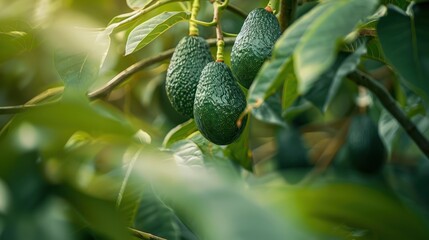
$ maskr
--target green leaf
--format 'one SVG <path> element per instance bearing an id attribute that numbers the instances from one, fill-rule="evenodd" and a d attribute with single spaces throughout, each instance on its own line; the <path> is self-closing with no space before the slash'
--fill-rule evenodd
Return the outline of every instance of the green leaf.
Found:
<path id="1" fill-rule="evenodd" d="M 387 63 L 379 40 L 378 38 L 372 38 L 367 44 L 367 53 L 363 55 L 366 59 L 367 58 L 381 62 L 386 64 Z"/>
<path id="2" fill-rule="evenodd" d="M 125 55 L 128 55 L 144 47 L 170 28 L 175 24 L 181 21 L 186 20 L 190 18 L 190 14 L 187 12 L 165 12 L 147 21 L 142 23 L 132 30 L 127 39 Z"/>
<path id="3" fill-rule="evenodd" d="M 127 4 L 130 8 L 135 10 L 137 9 L 141 9 L 154 3 L 158 1 L 159 0 L 126 0 Z"/>
<path id="4" fill-rule="evenodd" d="M 181 231 L 179 224 L 179 221 L 172 208 L 171 208 L 165 203 L 162 200 L 151 188 L 150 184 L 144 183 L 139 184 L 144 186 L 139 188 L 146 190 L 141 201 L 138 210 L 134 225 L 136 229 L 153 234 L 160 237 L 167 239 L 178 240 L 180 239 Z"/>
<path id="5" fill-rule="evenodd" d="M 279 93 L 273 95 L 268 98 L 257 108 L 252 109 L 252 115 L 257 119 L 263 122 L 273 124 L 279 126 L 286 126 L 286 124 L 282 117 L 282 112 L 281 99 L 280 92 L 277 92 Z"/>
<path id="6" fill-rule="evenodd" d="M 295 191 L 290 188 L 284 187 L 279 187 L 276 191 L 279 197 L 276 200 L 279 207 L 279 212 L 285 215 L 290 214 L 291 204 L 294 204 L 294 210 L 298 211 L 302 218 L 301 221 L 314 230 L 319 230 L 321 235 L 331 235 L 330 239 L 427 239 L 429 236 L 429 231 L 426 223 L 421 216 L 403 203 L 393 194 L 382 189 L 349 182 L 334 183 L 320 184 L 316 187 L 312 187 L 300 188 Z"/>
<path id="7" fill-rule="evenodd" d="M 405 10 L 409 4 L 410 4 L 411 0 L 381 0 L 381 4 L 387 5 L 389 4 L 393 4 Z"/>
<path id="8" fill-rule="evenodd" d="M 290 78 L 289 74 L 294 74 L 291 68 L 292 60 L 292 54 L 295 48 L 299 43 L 306 30 L 317 17 L 330 8 L 330 4 L 323 4 L 316 7 L 307 14 L 300 18 L 289 27 L 283 35 L 279 38 L 274 47 L 273 50 L 272 58 L 265 62 L 255 79 L 249 90 L 248 99 L 248 105 L 253 105 L 258 106 L 270 96 L 275 93 L 282 84 L 284 80 Z"/>
<path id="9" fill-rule="evenodd" d="M 354 52 L 350 54 L 346 53 L 339 53 L 335 62 L 327 71 L 320 76 L 310 88 L 305 87 L 309 90 L 305 93 L 304 97 L 311 102 L 318 108 L 323 112 L 325 112 L 330 104 L 337 93 L 341 83 L 344 77 L 349 73 L 355 70 L 360 62 L 360 57 L 367 52 L 366 51 L 365 43 L 362 43 L 360 47 Z"/>
<path id="10" fill-rule="evenodd" d="M 134 11 L 132 12 L 126 13 L 118 15 L 112 18 L 108 25 L 108 27 L 113 24 L 118 23 L 124 20 L 129 18 L 130 17 L 139 13 L 138 11 Z"/>
<path id="11" fill-rule="evenodd" d="M 414 4 L 410 9 L 410 16 L 400 9 L 392 6 L 388 6 L 388 11 L 386 16 L 381 18 L 378 23 L 377 30 L 383 50 L 387 59 L 404 79 L 405 83 L 428 102 L 429 100 L 429 43 L 429 9 L 426 3 Z"/>
<path id="12" fill-rule="evenodd" d="M 338 43 L 343 40 L 349 33 L 353 31 L 357 24 L 362 20 L 372 14 L 378 5 L 378 0 L 351 0 L 345 1 L 332 0 L 323 2 L 310 12 L 310 14 L 321 8 L 329 6 L 329 8 L 319 14 L 312 24 L 306 30 L 294 52 L 295 70 L 299 80 L 299 88 L 300 92 L 307 92 L 309 86 L 334 63 L 337 50 L 338 50 Z"/>
<path id="13" fill-rule="evenodd" d="M 282 101 L 282 109 L 283 111 L 291 106 L 294 102 L 299 96 L 298 89 L 298 81 L 295 74 L 294 73 L 293 68 L 293 64 L 289 64 L 289 69 L 285 70 L 291 74 L 287 74 L 283 88 Z"/>
<path id="14" fill-rule="evenodd" d="M 200 167 L 204 166 L 203 155 L 202 151 L 200 149 L 197 144 L 190 140 L 181 140 L 172 146 L 171 150 L 174 152 L 174 158 L 176 161 L 178 165 L 186 166 L 191 167 Z"/>
<path id="15" fill-rule="evenodd" d="M 64 82 L 65 86 L 65 94 L 72 91 L 81 94 L 86 94 L 87 90 L 97 77 L 99 68 L 97 62 L 90 58 L 88 54 L 84 53 L 72 54 L 61 52 L 57 52 L 55 56 L 55 63 L 56 69 L 61 78 Z"/>
<path id="16" fill-rule="evenodd" d="M 170 145 L 180 140 L 184 139 L 190 135 L 198 130 L 196 126 L 195 121 L 191 119 L 186 122 L 181 124 L 170 130 L 164 139 L 163 143 L 163 147 L 170 147 Z"/>

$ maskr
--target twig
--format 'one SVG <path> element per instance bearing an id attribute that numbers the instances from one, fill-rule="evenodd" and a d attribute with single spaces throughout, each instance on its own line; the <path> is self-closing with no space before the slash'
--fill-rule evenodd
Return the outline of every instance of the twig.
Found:
<path id="1" fill-rule="evenodd" d="M 144 232 L 131 228 L 129 228 L 129 229 L 133 236 L 134 236 L 140 239 L 145 240 L 167 240 L 164 238 L 162 238 L 149 233 Z"/>
<path id="2" fill-rule="evenodd" d="M 171 57 L 175 49 L 169 49 L 154 57 L 142 60 L 132 65 L 124 70 L 118 74 L 102 87 L 92 92 L 88 93 L 89 99 L 94 99 L 99 98 L 109 93 L 116 87 L 124 82 L 131 76 L 144 68 L 167 59 Z M 215 46 L 217 43 L 217 39 L 208 39 L 207 42 L 210 46 Z M 230 45 L 234 43 L 235 38 L 224 38 L 225 43 Z"/>
<path id="3" fill-rule="evenodd" d="M 297 0 L 281 0 L 281 5 L 280 10 L 279 21 L 282 32 L 286 30 L 292 23 L 294 18 L 297 6 Z"/>
<path id="4" fill-rule="evenodd" d="M 386 109 L 399 123 L 404 129 L 407 133 L 414 141 L 421 151 L 424 153 L 427 158 L 429 158 L 429 142 L 412 121 L 408 118 L 404 112 L 397 104 L 397 103 L 382 85 L 376 80 L 367 74 L 358 70 L 348 75 L 348 78 L 353 81 L 357 84 L 365 87 L 375 94 Z"/>

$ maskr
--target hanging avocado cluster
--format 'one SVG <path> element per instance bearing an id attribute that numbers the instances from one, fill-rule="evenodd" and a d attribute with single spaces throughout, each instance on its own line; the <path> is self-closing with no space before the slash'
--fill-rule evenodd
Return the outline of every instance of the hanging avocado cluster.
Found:
<path id="1" fill-rule="evenodd" d="M 194 118 L 197 126 L 202 135 L 215 144 L 224 145 L 232 143 L 240 136 L 245 124 L 238 126 L 237 121 L 247 105 L 245 96 L 238 83 L 248 88 L 265 60 L 270 56 L 273 45 L 280 35 L 279 23 L 273 13 L 265 9 L 255 9 L 248 15 L 233 47 L 231 58 L 233 71 L 220 59 L 213 63 L 207 43 L 202 38 L 194 36 L 188 36 L 180 41 L 173 55 L 167 72 L 166 87 L 167 94 L 172 105 L 178 112 L 190 118 Z"/>
<path id="2" fill-rule="evenodd" d="M 166 86 L 166 91 L 169 99 L 175 109 L 180 113 L 190 118 L 195 118 L 197 126 L 200 131 L 207 139 L 216 144 L 223 145 L 229 144 L 238 138 L 245 125 L 238 127 L 236 122 L 246 106 L 246 101 L 245 96 L 234 78 L 230 69 L 224 62 L 213 62 L 207 43 L 203 38 L 194 36 L 187 36 L 182 39 L 177 46 L 171 60 L 167 71 Z"/>

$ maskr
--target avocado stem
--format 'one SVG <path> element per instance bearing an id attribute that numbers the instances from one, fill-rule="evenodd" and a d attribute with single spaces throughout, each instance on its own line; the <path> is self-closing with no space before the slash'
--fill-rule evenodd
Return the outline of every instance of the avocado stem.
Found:
<path id="1" fill-rule="evenodd" d="M 217 22 L 216 28 L 217 44 L 217 49 L 216 62 L 224 62 L 224 55 L 223 57 L 224 49 L 224 44 L 225 46 L 224 40 L 223 33 L 220 22 L 221 14 L 222 10 L 226 8 L 226 7 L 229 2 L 229 0 L 225 0 L 222 4 L 220 4 L 216 2 L 214 4 L 214 8 L 213 21 Z"/>
<path id="2" fill-rule="evenodd" d="M 192 21 L 193 20 L 196 20 L 196 18 L 200 8 L 200 0 L 193 0 L 191 14 L 191 22 L 190 20 L 189 25 L 189 35 L 192 36 L 198 36 L 199 34 L 199 32 L 197 24 L 195 21 Z"/>
<path id="3" fill-rule="evenodd" d="M 270 0 L 266 7 L 265 6 L 265 10 L 274 14 L 276 14 L 278 9 L 279 4 L 279 0 Z"/>

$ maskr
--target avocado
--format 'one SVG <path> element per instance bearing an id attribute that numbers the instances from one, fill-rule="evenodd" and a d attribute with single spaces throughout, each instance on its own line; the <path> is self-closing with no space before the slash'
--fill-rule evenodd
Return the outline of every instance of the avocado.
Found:
<path id="1" fill-rule="evenodd" d="M 186 36 L 180 41 L 176 47 L 172 57 L 167 71 L 166 82 L 166 89 L 167 95 L 174 109 L 181 114 L 189 118 L 193 118 L 193 106 L 196 88 L 202 71 L 206 64 L 213 61 L 208 45 L 203 38 L 196 36 Z"/>
<path id="2" fill-rule="evenodd" d="M 278 20 L 273 13 L 261 8 L 259 8 L 250 12 L 245 20 L 233 46 L 231 54 L 231 68 L 233 73 L 241 85 L 246 88 L 249 88 L 265 60 L 271 56 L 272 49 L 275 43 L 280 36 L 281 32 Z"/>
<path id="3" fill-rule="evenodd" d="M 353 117 L 349 127 L 349 130 L 347 138 L 348 159 L 352 167 L 363 173 L 376 173 L 380 171 L 387 159 L 387 151 L 378 133 L 378 128 L 369 116 L 365 114 L 360 114 Z"/>
<path id="4" fill-rule="evenodd" d="M 236 122 L 241 114 L 246 108 L 246 101 L 245 96 L 237 83 L 228 66 L 222 62 L 210 62 L 203 70 L 196 90 L 194 106 L 194 117 L 198 128 L 204 137 L 215 144 L 222 145 L 226 145 L 236 140 L 244 129 L 245 119 L 240 127 L 237 126 Z"/>

